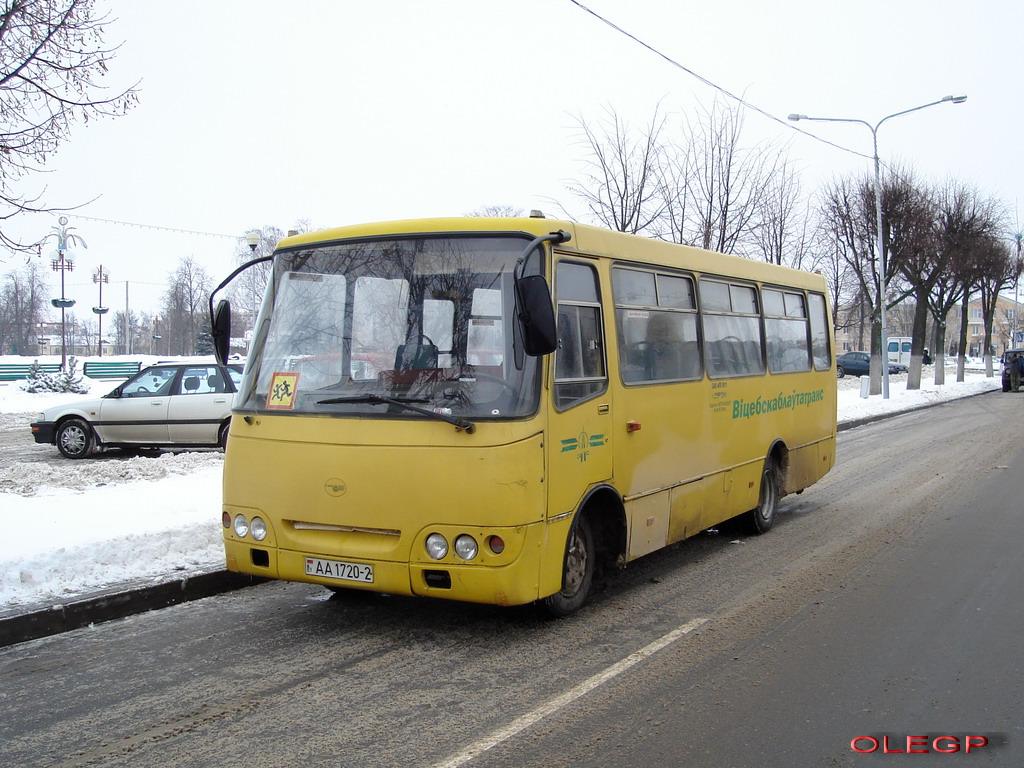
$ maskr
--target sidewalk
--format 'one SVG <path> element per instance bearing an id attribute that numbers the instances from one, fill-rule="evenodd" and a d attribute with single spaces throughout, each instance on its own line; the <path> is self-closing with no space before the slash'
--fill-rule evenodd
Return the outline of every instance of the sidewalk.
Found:
<path id="1" fill-rule="evenodd" d="M 96 624 L 211 596 L 262 583 L 263 579 L 221 570 L 187 574 L 166 581 L 137 583 L 131 582 L 115 585 L 107 589 L 66 601 L 37 606 L 20 606 L 0 612 L 0 648 Z M 945 399 L 902 406 L 892 403 L 890 410 L 862 413 L 853 412 L 838 423 L 838 430 L 843 431 L 877 421 L 946 403 Z M 990 390 L 969 396 L 999 392 L 998 385 Z"/>

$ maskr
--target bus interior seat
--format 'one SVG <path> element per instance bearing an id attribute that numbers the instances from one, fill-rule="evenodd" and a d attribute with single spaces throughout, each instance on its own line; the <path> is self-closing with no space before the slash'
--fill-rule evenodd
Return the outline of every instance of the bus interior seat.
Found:
<path id="1" fill-rule="evenodd" d="M 394 369 L 400 370 L 436 368 L 438 364 L 438 349 L 428 338 L 426 344 L 419 341 L 409 342 L 398 346 L 396 354 Z"/>

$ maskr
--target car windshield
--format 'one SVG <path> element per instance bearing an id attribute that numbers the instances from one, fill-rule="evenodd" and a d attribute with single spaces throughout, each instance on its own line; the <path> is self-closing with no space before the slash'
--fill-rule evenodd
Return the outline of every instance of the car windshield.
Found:
<path id="1" fill-rule="evenodd" d="M 412 418 L 440 416 L 479 419 L 517 417 L 536 411 L 539 371 L 536 359 L 525 356 L 514 325 L 513 268 L 527 241 L 524 236 L 464 236 L 352 240 L 299 247 L 275 254 L 273 276 L 258 320 L 238 403 L 242 410 Z M 528 260 L 535 270 L 540 260 Z"/>

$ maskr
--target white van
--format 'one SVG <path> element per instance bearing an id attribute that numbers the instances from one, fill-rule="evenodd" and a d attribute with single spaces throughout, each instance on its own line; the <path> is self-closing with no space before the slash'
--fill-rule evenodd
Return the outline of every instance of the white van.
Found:
<path id="1" fill-rule="evenodd" d="M 911 354 L 912 342 L 912 337 L 888 337 L 888 362 L 905 365 L 909 367 Z"/>
<path id="2" fill-rule="evenodd" d="M 889 337 L 887 346 L 888 352 L 888 362 L 898 364 L 909 367 L 911 357 L 912 337 Z M 923 352 L 923 364 L 927 365 L 932 362 L 929 350 L 926 347 Z"/>

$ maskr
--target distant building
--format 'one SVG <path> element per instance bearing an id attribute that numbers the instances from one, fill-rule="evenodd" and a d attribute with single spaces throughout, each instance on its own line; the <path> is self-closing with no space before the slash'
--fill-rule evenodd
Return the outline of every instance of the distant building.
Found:
<path id="1" fill-rule="evenodd" d="M 998 299 L 992 330 L 992 353 L 998 357 L 1009 347 L 1024 346 L 1024 304 L 1001 294 Z M 836 354 L 853 350 L 870 350 L 870 320 L 866 315 L 863 323 L 851 323 L 848 327 L 836 329 Z M 981 300 L 974 300 L 968 306 L 967 355 L 974 357 L 984 356 L 984 323 Z M 908 302 L 891 309 L 887 315 L 887 336 L 912 336 L 913 304 Z M 946 355 L 955 355 L 959 339 L 961 312 L 959 304 L 951 310 L 947 319 L 946 342 Z M 931 348 L 933 341 L 933 321 L 929 317 L 927 348 Z"/>

